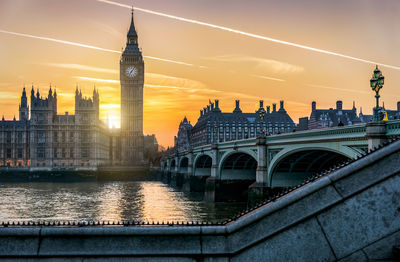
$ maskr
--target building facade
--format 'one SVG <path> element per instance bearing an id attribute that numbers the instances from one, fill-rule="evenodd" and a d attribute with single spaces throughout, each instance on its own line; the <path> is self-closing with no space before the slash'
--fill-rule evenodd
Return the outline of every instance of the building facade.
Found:
<path id="1" fill-rule="evenodd" d="M 15 118 L 11 121 L 6 121 L 3 116 L 0 125 L 0 166 L 15 167 L 26 167 L 30 166 L 30 149 L 29 145 L 30 137 L 30 131 L 29 110 L 28 101 L 25 88 L 24 87 L 21 98 L 21 102 L 19 106 L 19 121 Z"/>
<path id="2" fill-rule="evenodd" d="M 121 105 L 121 146 L 122 154 L 121 165 L 134 165 L 141 164 L 143 161 L 144 146 L 143 129 L 143 98 L 144 76 L 144 63 L 142 55 L 138 45 L 138 36 L 134 24 L 133 9 L 130 27 L 127 36 L 127 41 L 126 46 L 122 54 L 120 62 Z"/>
<path id="3" fill-rule="evenodd" d="M 184 138 L 186 133 L 181 131 L 182 124 L 185 126 L 185 124 L 181 123 L 177 138 L 176 137 L 178 148 L 183 149 L 190 146 L 195 147 L 207 144 L 236 140 L 246 139 L 258 136 L 262 134 L 277 134 L 291 132 L 296 128 L 295 124 L 284 108 L 284 101 L 280 101 L 280 107 L 278 110 L 276 104 L 272 104 L 272 111 L 269 105 L 265 108 L 262 100 L 260 101 L 258 110 L 253 113 L 243 113 L 240 107 L 240 101 L 236 99 L 235 109 L 230 113 L 226 113 L 222 112 L 219 106 L 219 101 L 216 99 L 214 103 L 210 102 L 207 106 L 200 110 L 200 116 L 196 124 L 190 130 L 190 134 L 189 139 Z M 182 144 L 186 141 L 187 145 Z"/>
<path id="4" fill-rule="evenodd" d="M 348 110 L 343 109 L 343 101 L 336 101 L 336 108 L 324 109 L 317 109 L 315 100 L 311 107 L 311 113 L 308 124 L 308 129 L 313 129 L 330 127 L 339 126 L 344 126 L 356 124 L 361 123 L 361 121 L 357 114 L 357 111 L 353 102 L 353 108 Z"/>
<path id="5" fill-rule="evenodd" d="M 99 118 L 99 92 L 94 88 L 92 98 L 86 98 L 82 96 L 82 92 L 76 89 L 75 98 L 75 116 L 67 112 L 63 115 L 57 114 L 57 93 L 50 88 L 47 97 L 43 98 L 40 94 L 39 90 L 32 87 L 30 106 L 30 118 L 25 87 L 22 93 L 19 109 L 20 120 L 7 121 L 3 118 L 0 124 L 0 137 L 1 145 L 0 154 L 1 158 L 0 166 L 15 167 L 29 167 L 34 170 L 53 169 L 95 169 L 99 166 L 109 164 L 109 144 L 110 140 L 107 126 Z"/>
<path id="6" fill-rule="evenodd" d="M 297 126 L 296 130 L 299 131 L 314 129 L 325 128 L 339 126 L 345 126 L 363 123 L 373 122 L 373 115 L 367 115 L 362 113 L 362 108 L 360 108 L 360 112 L 357 116 L 357 110 L 353 101 L 353 107 L 350 109 L 343 109 L 343 105 L 342 101 L 336 101 L 336 108 L 322 109 L 317 109 L 316 103 L 314 100 L 311 105 L 311 112 L 310 117 L 305 117 L 299 118 L 299 123 Z M 389 110 L 385 108 L 384 103 L 381 110 L 387 112 L 387 120 L 393 120 L 400 119 L 400 102 L 397 102 L 397 110 Z"/>

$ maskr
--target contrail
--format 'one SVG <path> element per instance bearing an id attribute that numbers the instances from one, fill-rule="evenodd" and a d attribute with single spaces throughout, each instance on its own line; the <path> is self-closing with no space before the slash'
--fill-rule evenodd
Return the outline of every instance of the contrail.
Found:
<path id="1" fill-rule="evenodd" d="M 37 39 L 59 43 L 69 45 L 97 50 L 108 52 L 121 54 L 122 52 L 120 51 L 111 49 L 103 48 L 91 45 L 83 44 L 80 43 L 63 40 L 51 38 L 49 37 L 37 36 L 29 34 L 14 32 L 0 29 L 0 33 L 10 34 L 12 35 Z M 162 58 L 150 56 L 145 56 L 145 55 L 142 57 L 149 59 L 165 62 L 173 63 L 181 65 L 189 66 L 193 67 L 196 65 L 192 64 L 179 61 Z M 201 68 L 206 68 L 203 66 L 198 66 Z"/>
<path id="2" fill-rule="evenodd" d="M 299 48 L 311 51 L 325 54 L 344 58 L 360 62 L 377 65 L 393 69 L 400 70 L 400 66 L 390 65 L 360 58 L 339 53 L 321 49 L 316 48 L 304 45 L 281 40 L 269 37 L 256 34 L 250 33 L 227 27 L 208 23 L 200 21 L 167 14 L 159 12 L 141 8 L 133 7 L 136 10 L 155 15 L 169 18 L 185 22 L 190 23 L 196 24 L 234 33 L 250 37 L 268 41 L 285 45 Z M 97 1 L 118 6 L 127 8 L 131 9 L 132 6 L 127 5 L 112 1 L 106 0 L 97 0 Z"/>
<path id="3" fill-rule="evenodd" d="M 264 79 L 276 81 L 282 82 L 287 81 L 282 79 L 270 77 L 269 76 L 257 75 L 256 75 L 253 74 L 251 75 L 250 76 Z"/>
<path id="4" fill-rule="evenodd" d="M 75 78 L 83 80 L 95 81 L 97 82 L 112 83 L 120 83 L 120 81 L 118 80 L 101 79 L 99 78 L 92 78 L 88 77 L 76 76 Z"/>
<path id="5" fill-rule="evenodd" d="M 43 40 L 55 42 L 70 45 L 75 46 L 88 48 L 98 50 L 115 53 L 121 53 L 120 51 L 109 49 L 102 48 L 94 46 L 84 44 L 68 41 L 51 38 L 48 37 L 36 36 L 28 34 L 21 33 L 8 31 L 0 29 L 0 32 L 3 33 L 14 35 L 18 36 L 25 37 L 33 38 Z"/>

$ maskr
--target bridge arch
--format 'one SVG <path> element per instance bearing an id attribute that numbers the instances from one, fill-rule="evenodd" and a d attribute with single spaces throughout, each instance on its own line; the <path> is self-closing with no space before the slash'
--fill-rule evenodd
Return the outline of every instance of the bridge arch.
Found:
<path id="1" fill-rule="evenodd" d="M 218 173 L 221 180 L 256 180 L 257 158 L 255 152 L 248 150 L 250 151 L 239 150 L 241 151 L 233 151 L 226 153 L 221 157 L 219 167 Z"/>
<path id="2" fill-rule="evenodd" d="M 175 167 L 177 163 L 176 162 L 175 158 L 174 158 L 170 160 L 170 166 L 169 171 L 175 171 Z"/>
<path id="3" fill-rule="evenodd" d="M 187 173 L 188 171 L 188 167 L 189 161 L 188 157 L 184 156 L 185 157 L 181 157 L 179 161 L 179 165 L 178 167 L 179 173 Z"/>
<path id="4" fill-rule="evenodd" d="M 283 150 L 277 154 L 269 164 L 268 173 L 268 182 L 271 187 L 284 187 L 293 186 L 299 184 L 311 176 L 321 172 L 335 165 L 356 157 L 359 154 L 347 147 L 343 146 L 343 148 L 337 149 L 322 147 L 311 147 L 304 147 L 290 150 L 290 149 Z"/>
<path id="5" fill-rule="evenodd" d="M 193 172 L 194 176 L 211 176 L 212 157 L 208 154 L 200 154 L 196 156 L 194 160 L 194 168 Z"/>

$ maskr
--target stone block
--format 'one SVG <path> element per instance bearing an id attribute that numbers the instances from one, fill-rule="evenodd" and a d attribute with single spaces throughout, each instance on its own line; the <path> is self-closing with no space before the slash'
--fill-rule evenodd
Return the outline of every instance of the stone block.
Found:
<path id="1" fill-rule="evenodd" d="M 202 261 L 203 262 L 230 262 L 230 261 L 229 257 L 223 256 L 221 257 L 204 257 Z"/>
<path id="2" fill-rule="evenodd" d="M 397 231 L 397 232 L 384 237 L 378 241 L 375 242 L 368 246 L 363 249 L 369 260 L 375 261 L 394 260 L 399 259 L 400 257 L 396 258 L 394 253 L 393 250 L 393 246 L 400 245 L 400 231 Z"/>
<path id="3" fill-rule="evenodd" d="M 400 172 L 400 165 L 393 165 L 393 163 L 400 163 L 400 152 L 389 155 L 379 161 L 375 162 L 371 162 L 371 165 L 357 171 L 357 175 L 351 175 L 340 179 L 334 182 L 336 188 L 343 197 L 349 196 L 355 192 L 361 190 L 370 186 L 396 173 Z M 336 180 L 334 175 L 331 180 Z"/>
<path id="4" fill-rule="evenodd" d="M 2 260 L 2 261 L 19 262 L 43 262 L 41 261 L 48 262 L 82 262 L 84 258 L 74 257 L 31 257 L 29 258 L 7 258 L 6 260 Z"/>
<path id="5" fill-rule="evenodd" d="M 196 262 L 196 259 L 188 257 L 96 257 L 94 258 L 85 258 L 81 261 L 84 262 L 129 262 L 133 261 L 138 262 Z"/>
<path id="6" fill-rule="evenodd" d="M 333 204 L 341 199 L 333 187 L 329 186 L 321 189 L 287 206 L 278 207 L 276 211 L 261 217 L 259 221 L 253 223 L 242 228 L 233 234 L 229 235 L 228 240 L 233 252 L 234 252 L 243 248 L 247 245 L 254 243 L 283 230 L 285 230 L 295 224 L 319 212 L 328 206 Z M 269 205 L 280 205 L 282 202 L 274 202 Z"/>
<path id="7" fill-rule="evenodd" d="M 202 253 L 205 254 L 226 254 L 230 251 L 227 240 L 227 237 L 222 235 L 221 236 L 211 235 L 212 236 L 203 235 L 202 238 Z"/>
<path id="8" fill-rule="evenodd" d="M 230 260 L 231 262 L 242 261 L 260 262 L 269 261 L 334 261 L 336 260 L 315 218 L 312 218 L 305 222 L 286 230 L 281 233 L 263 241 L 241 252 Z"/>
<path id="9" fill-rule="evenodd" d="M 339 262 L 367 262 L 368 260 L 365 254 L 360 250 L 344 258 L 339 260 Z"/>
<path id="10" fill-rule="evenodd" d="M 39 247 L 39 236 L 40 228 L 2 228 L 0 232 L 0 256 L 6 256 L 4 255 L 13 256 L 25 256 L 36 255 Z"/>
<path id="11" fill-rule="evenodd" d="M 400 176 L 394 176 L 362 192 L 319 215 L 318 218 L 335 253 L 339 259 L 344 257 L 366 246 L 387 235 L 400 229 L 400 190 Z"/>
<path id="12" fill-rule="evenodd" d="M 134 255 L 138 256 L 143 255 L 151 255 L 196 254 L 200 254 L 200 240 L 199 236 L 195 236 L 177 235 L 173 236 L 169 235 L 154 235 L 114 236 L 110 235 L 98 236 L 90 236 L 84 235 L 82 236 L 49 236 L 43 237 L 39 254 L 46 256 L 62 256 L 70 255 L 89 256 Z"/>

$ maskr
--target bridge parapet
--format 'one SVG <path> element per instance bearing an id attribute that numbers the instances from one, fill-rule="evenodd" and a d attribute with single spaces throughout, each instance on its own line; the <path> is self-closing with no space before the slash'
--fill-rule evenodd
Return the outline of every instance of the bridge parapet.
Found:
<path id="1" fill-rule="evenodd" d="M 387 121 L 386 124 L 386 136 L 390 137 L 392 136 L 396 136 L 400 135 L 400 120 L 395 120 L 393 121 Z"/>

